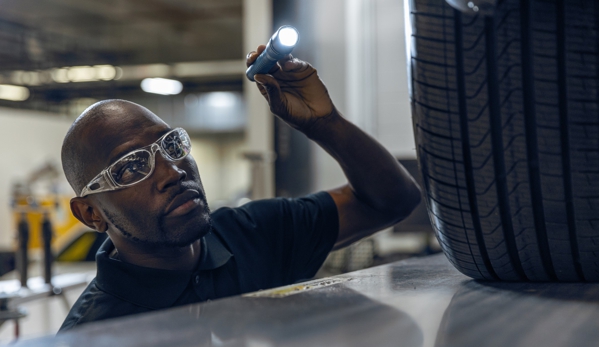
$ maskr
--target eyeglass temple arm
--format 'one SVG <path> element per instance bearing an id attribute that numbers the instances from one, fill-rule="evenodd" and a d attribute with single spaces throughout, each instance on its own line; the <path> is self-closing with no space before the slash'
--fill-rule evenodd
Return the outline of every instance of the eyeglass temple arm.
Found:
<path id="1" fill-rule="evenodd" d="M 108 171 L 110 170 L 105 169 L 87 184 L 82 190 L 79 196 L 83 197 L 87 195 L 99 193 L 114 190 L 118 188 L 112 181 L 109 176 Z"/>

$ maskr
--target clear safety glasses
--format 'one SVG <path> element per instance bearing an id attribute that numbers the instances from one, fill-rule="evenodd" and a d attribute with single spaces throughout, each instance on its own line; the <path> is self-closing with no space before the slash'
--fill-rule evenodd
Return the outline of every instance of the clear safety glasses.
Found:
<path id="1" fill-rule="evenodd" d="M 152 174 L 155 167 L 155 155 L 157 151 L 161 152 L 164 157 L 172 161 L 177 161 L 186 157 L 191 152 L 191 141 L 186 131 L 181 128 L 176 128 L 161 137 L 153 144 L 140 148 L 128 153 L 106 168 L 88 183 L 82 190 L 79 196 L 82 197 L 93 194 L 126 188 L 136 184 L 146 179 Z"/>

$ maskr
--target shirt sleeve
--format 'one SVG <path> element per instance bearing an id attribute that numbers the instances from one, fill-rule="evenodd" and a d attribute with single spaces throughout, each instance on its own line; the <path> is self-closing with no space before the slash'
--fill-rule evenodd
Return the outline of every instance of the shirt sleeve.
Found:
<path id="1" fill-rule="evenodd" d="M 331 196 L 325 191 L 299 198 L 278 198 L 255 201 L 234 209 L 229 209 L 226 224 L 231 227 L 221 231 L 226 244 L 230 247 L 240 271 L 242 282 L 251 283 L 249 290 L 264 289 L 288 284 L 313 277 L 320 267 L 336 242 L 339 228 L 337 208 Z"/>

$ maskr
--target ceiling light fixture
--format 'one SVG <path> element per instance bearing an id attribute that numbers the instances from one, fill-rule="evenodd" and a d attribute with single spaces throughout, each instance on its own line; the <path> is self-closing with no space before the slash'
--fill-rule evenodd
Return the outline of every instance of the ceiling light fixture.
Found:
<path id="1" fill-rule="evenodd" d="M 12 85 L 0 84 L 0 99 L 14 101 L 24 101 L 28 99 L 30 95 L 29 89 L 25 87 Z"/>
<path id="2" fill-rule="evenodd" d="M 72 67 L 68 69 L 67 73 L 67 77 L 70 82 L 86 82 L 93 81 L 97 80 L 95 74 L 95 69 L 90 66 L 75 66 L 77 67 Z"/>
<path id="3" fill-rule="evenodd" d="M 141 81 L 141 86 L 142 90 L 148 93 L 151 93 L 165 95 L 175 95 L 179 94 L 182 90 L 183 86 L 181 82 L 176 80 L 161 78 L 147 78 Z"/>
<path id="4" fill-rule="evenodd" d="M 68 73 L 68 68 L 56 68 L 51 71 L 51 76 L 53 81 L 57 83 L 67 83 L 69 82 Z"/>
<path id="5" fill-rule="evenodd" d="M 93 66 L 78 66 L 58 68 L 51 70 L 51 76 L 53 81 L 57 83 L 80 82 L 109 81 L 117 78 L 117 67 L 110 65 L 97 65 Z"/>
<path id="6" fill-rule="evenodd" d="M 141 80 L 148 77 L 174 78 L 207 77 L 239 75 L 245 71 L 245 60 L 239 60 L 188 62 L 174 63 L 169 65 L 165 64 L 149 64 L 122 66 L 122 67 L 105 64 L 89 66 L 73 66 L 59 67 L 42 70 L 29 71 L 17 70 L 0 72 L 0 84 L 8 84 L 26 86 L 37 86 L 58 83 L 87 82 L 94 82 L 120 80 L 124 81 Z"/>
<path id="7" fill-rule="evenodd" d="M 95 73 L 95 77 L 99 80 L 109 81 L 110 80 L 116 79 L 117 75 L 117 68 L 111 65 L 95 65 L 94 67 Z"/>

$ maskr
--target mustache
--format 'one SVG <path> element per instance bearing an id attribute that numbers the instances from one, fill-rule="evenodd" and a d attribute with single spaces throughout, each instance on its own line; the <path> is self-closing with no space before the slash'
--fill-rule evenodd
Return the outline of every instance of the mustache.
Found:
<path id="1" fill-rule="evenodd" d="M 200 199 L 205 202 L 206 197 L 205 196 L 201 185 L 196 182 L 192 181 L 185 181 L 187 182 L 182 182 L 178 184 L 176 188 L 174 188 L 168 193 L 169 195 L 166 200 L 166 204 L 163 206 L 163 210 L 166 209 L 169 204 L 180 194 L 190 189 L 198 191 L 200 195 Z"/>
<path id="2" fill-rule="evenodd" d="M 181 182 L 176 188 L 169 192 L 169 196 L 166 203 L 161 210 L 164 211 L 171 202 L 180 194 L 187 190 L 192 189 L 198 191 L 200 195 L 200 199 L 204 204 L 209 214 L 210 210 L 207 203 L 206 197 L 202 188 L 200 184 L 194 181 L 187 181 L 185 182 Z M 165 215 L 161 214 L 157 216 L 157 221 L 160 226 L 160 228 L 163 232 L 167 229 L 165 223 Z M 210 219 L 210 228 L 212 228 L 211 221 Z"/>

